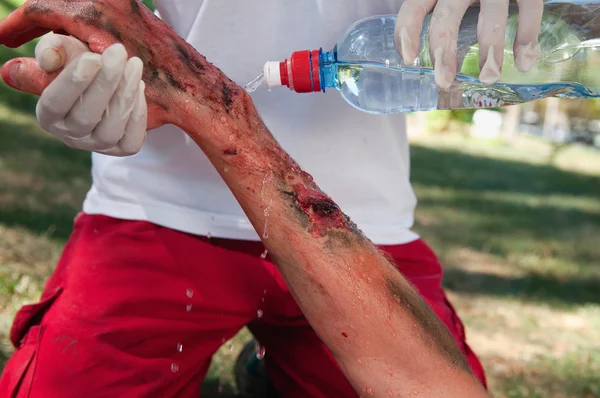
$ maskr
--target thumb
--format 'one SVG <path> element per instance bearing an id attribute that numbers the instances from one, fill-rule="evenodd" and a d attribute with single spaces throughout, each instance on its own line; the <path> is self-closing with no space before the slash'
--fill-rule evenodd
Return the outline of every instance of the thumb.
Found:
<path id="1" fill-rule="evenodd" d="M 84 52 L 90 51 L 84 43 L 74 37 L 58 34 L 51 33 L 42 37 L 35 48 L 35 57 L 40 67 L 47 72 L 52 72 L 56 71 L 72 61 Z"/>
<path id="2" fill-rule="evenodd" d="M 37 95 L 40 95 L 42 92 L 55 77 L 57 73 L 50 73 L 46 72 L 40 68 L 35 59 L 31 58 L 17 58 L 11 60 L 4 64 L 1 70 L 1 76 L 5 83 L 11 87 L 17 90 Z"/>

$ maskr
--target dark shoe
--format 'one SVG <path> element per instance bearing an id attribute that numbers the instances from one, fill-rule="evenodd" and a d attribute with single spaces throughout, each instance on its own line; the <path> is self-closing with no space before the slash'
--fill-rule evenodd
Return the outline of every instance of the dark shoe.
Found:
<path id="1" fill-rule="evenodd" d="M 237 358 L 234 371 L 235 373 L 235 378 L 238 390 L 242 398 L 275 398 L 274 390 L 266 371 L 264 356 L 264 351 L 261 352 L 261 347 L 254 339 L 246 343 L 246 344 Z"/>

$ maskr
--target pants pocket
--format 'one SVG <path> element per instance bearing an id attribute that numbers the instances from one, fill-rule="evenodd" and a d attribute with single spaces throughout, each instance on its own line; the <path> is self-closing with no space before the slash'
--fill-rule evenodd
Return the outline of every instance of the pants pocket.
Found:
<path id="1" fill-rule="evenodd" d="M 7 363 L 4 369 L 0 383 L 0 396 L 8 398 L 25 398 L 29 396 L 29 389 L 34 376 L 35 368 L 35 355 L 38 350 L 44 327 L 40 325 L 31 326 L 23 338 L 20 344 Z"/>
<path id="2" fill-rule="evenodd" d="M 15 348 L 19 348 L 24 338 L 31 327 L 40 323 L 44 315 L 62 292 L 63 288 L 59 287 L 53 290 L 53 292 L 43 295 L 41 300 L 37 303 L 25 305 L 18 311 L 14 319 L 10 334 L 10 340 Z"/>
<path id="3" fill-rule="evenodd" d="M 29 392 L 34 376 L 35 370 L 36 354 L 39 350 L 39 346 L 45 326 L 42 321 L 44 316 L 62 292 L 62 288 L 59 287 L 50 292 L 45 292 L 41 300 L 37 303 L 23 306 L 17 313 L 12 325 L 10 335 L 10 340 L 16 349 L 4 368 L 0 382 L 0 397 L 13 398 L 21 398 L 29 396 Z"/>

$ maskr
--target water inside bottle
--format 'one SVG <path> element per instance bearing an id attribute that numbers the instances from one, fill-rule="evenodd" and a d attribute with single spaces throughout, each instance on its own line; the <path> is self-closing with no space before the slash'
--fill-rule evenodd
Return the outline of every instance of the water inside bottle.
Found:
<path id="1" fill-rule="evenodd" d="M 337 81 L 340 92 L 349 103 L 360 110 L 374 114 L 390 114 L 402 112 L 424 111 L 442 109 L 484 108 L 523 103 L 551 96 L 563 98 L 593 98 L 599 96 L 594 90 L 581 84 L 573 82 L 561 82 L 545 84 L 514 84 L 498 83 L 492 86 L 485 85 L 476 78 L 459 73 L 451 90 L 445 93 L 439 90 L 436 85 L 434 71 L 430 69 L 402 68 L 372 63 L 357 64 L 339 63 L 337 67 Z"/>

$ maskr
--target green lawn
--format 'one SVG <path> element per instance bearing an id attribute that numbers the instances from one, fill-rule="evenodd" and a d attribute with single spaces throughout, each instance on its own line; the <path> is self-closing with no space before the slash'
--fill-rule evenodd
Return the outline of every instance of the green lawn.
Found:
<path id="1" fill-rule="evenodd" d="M 412 138 L 412 172 L 414 186 L 420 201 L 417 216 L 417 229 L 438 252 L 446 268 L 446 287 L 467 327 L 469 342 L 482 358 L 495 397 L 600 397 L 600 174 L 600 151 L 574 146 L 561 152 L 551 166 L 546 163 L 552 148 L 544 142 L 522 137 L 510 145 L 493 142 L 469 140 L 457 135 L 419 135 Z M 55 264 L 89 184 L 89 155 L 66 147 L 39 129 L 33 116 L 35 98 L 16 93 L 0 82 L 0 359 L 9 357 L 11 350 L 7 335 L 15 311 L 22 304 L 36 299 L 45 280 Z M 216 354 L 205 385 L 208 397 L 228 397 L 233 389 L 231 366 L 248 333 L 243 331 Z M 0 47 L 0 62 L 16 56 L 32 54 L 32 45 L 13 50 Z M 12 0 L 0 0 L 0 15 L 10 11 Z"/>

